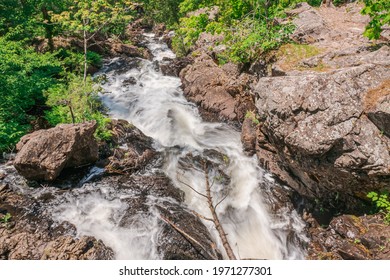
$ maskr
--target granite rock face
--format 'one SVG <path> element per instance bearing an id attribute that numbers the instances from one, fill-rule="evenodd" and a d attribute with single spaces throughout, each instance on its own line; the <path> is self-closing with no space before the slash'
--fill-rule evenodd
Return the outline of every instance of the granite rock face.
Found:
<path id="1" fill-rule="evenodd" d="M 390 80 L 389 60 L 382 60 L 381 57 L 388 57 L 390 50 L 387 46 L 369 55 L 373 63 L 365 63 L 325 73 L 302 73 L 296 76 L 291 76 L 262 78 L 255 87 L 256 105 L 262 121 L 261 131 L 263 135 L 272 146 L 284 169 L 300 182 L 295 186 L 301 194 L 311 197 L 318 197 L 330 191 L 356 195 L 361 192 L 380 188 L 387 184 L 390 173 L 390 140 L 385 134 L 388 130 L 388 90 L 386 86 Z"/>

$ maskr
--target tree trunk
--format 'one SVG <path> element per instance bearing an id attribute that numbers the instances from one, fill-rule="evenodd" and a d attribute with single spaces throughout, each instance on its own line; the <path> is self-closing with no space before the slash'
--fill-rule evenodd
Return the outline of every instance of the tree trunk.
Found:
<path id="1" fill-rule="evenodd" d="M 85 29 L 83 32 L 84 54 L 84 74 L 83 79 L 84 83 L 86 82 L 87 74 L 87 33 Z"/>
<path id="2" fill-rule="evenodd" d="M 86 32 L 86 28 L 89 22 L 88 19 L 83 19 L 83 28 L 84 26 L 83 34 L 83 38 L 84 56 L 84 74 L 83 78 L 84 84 L 85 84 L 87 76 L 87 66 L 88 68 L 87 62 L 87 58 L 88 40 L 89 40 L 87 30 Z"/>
<path id="3" fill-rule="evenodd" d="M 205 162 L 203 167 L 204 169 L 206 185 L 206 194 L 209 208 L 213 218 L 212 219 L 221 239 L 223 246 L 224 247 L 228 257 L 231 260 L 236 260 L 235 254 L 234 253 L 227 238 L 227 235 L 224 230 L 219 220 L 218 215 L 217 215 L 215 206 L 214 206 L 212 197 L 211 193 L 211 189 L 206 162 Z"/>
<path id="4" fill-rule="evenodd" d="M 54 51 L 53 34 L 53 28 L 50 16 L 46 7 L 44 6 L 42 6 L 41 10 L 45 24 L 44 22 L 45 28 L 45 36 L 48 41 L 48 44 L 50 52 L 52 52 Z"/>
<path id="5" fill-rule="evenodd" d="M 70 110 L 72 121 L 73 125 L 74 124 L 76 123 L 74 114 L 72 106 L 70 102 L 68 102 L 68 106 Z"/>

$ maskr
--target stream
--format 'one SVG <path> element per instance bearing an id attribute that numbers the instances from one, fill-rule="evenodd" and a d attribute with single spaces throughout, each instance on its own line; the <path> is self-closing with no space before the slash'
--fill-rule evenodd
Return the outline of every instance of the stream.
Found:
<path id="1" fill-rule="evenodd" d="M 118 57 L 107 61 L 97 76 L 101 76 L 105 81 L 102 86 L 104 91 L 100 96 L 112 118 L 125 119 L 154 140 L 154 147 L 161 155 L 159 170 L 148 170 L 149 173 L 162 173 L 170 179 L 174 186 L 184 193 L 183 207 L 205 217 L 211 216 L 206 199 L 202 196 L 206 191 L 205 173 L 190 160 L 199 157 L 214 163 L 218 172 L 211 173 L 210 183 L 214 205 L 218 204 L 216 211 L 235 255 L 241 259 L 302 259 L 306 256 L 302 245 L 306 242 L 305 225 L 295 210 L 283 207 L 276 213 L 271 213 L 272 200 L 264 199 L 267 190 L 284 187 L 277 184 L 272 176 L 258 166 L 256 157 L 248 157 L 244 155 L 240 138 L 240 132 L 227 124 L 204 122 L 200 116 L 196 105 L 187 101 L 182 93 L 180 79 L 176 77 L 164 76 L 157 66 L 166 58 L 175 58 L 174 54 L 168 47 L 152 34 L 144 34 L 146 43 L 153 55 L 153 60 L 148 60 L 135 58 L 130 60 Z M 55 196 L 46 206 L 46 212 L 58 223 L 66 221 L 76 226 L 78 236 L 93 236 L 112 248 L 116 259 L 161 259 L 158 249 L 158 241 L 162 231 L 162 225 L 157 206 L 165 203 L 178 204 L 173 199 L 149 194 L 145 199 L 148 208 L 147 212 L 136 212 L 130 219 L 126 218 L 128 208 L 126 200 L 135 198 L 138 194 L 127 188 L 119 188 L 108 180 L 93 180 L 96 176 L 100 176 L 105 170 L 93 166 L 77 187 L 64 192 L 49 186 L 29 191 L 31 195 L 37 198 L 51 191 Z M 214 224 L 207 220 L 201 219 L 224 258 L 227 258 Z"/>
<path id="2" fill-rule="evenodd" d="M 162 151 L 165 156 L 163 170 L 173 181 L 176 186 L 185 192 L 185 203 L 192 209 L 204 216 L 210 216 L 206 200 L 186 185 L 189 184 L 200 193 L 204 193 L 205 185 L 204 175 L 201 170 L 187 169 L 179 163 L 188 153 L 195 154 L 201 154 L 206 150 L 215 150 L 225 155 L 229 161 L 228 167 L 225 171 L 231 179 L 227 189 L 222 185 L 214 184 L 213 199 L 219 202 L 227 193 L 227 198 L 221 202 L 217 210 L 235 254 L 241 258 L 271 259 L 294 258 L 303 258 L 303 251 L 294 244 L 288 244 L 287 233 L 284 229 L 288 227 L 291 222 L 291 217 L 286 217 L 282 220 L 272 220 L 262 200 L 262 196 L 259 186 L 259 181 L 266 181 L 269 185 L 274 183 L 271 177 L 258 167 L 255 157 L 250 158 L 243 155 L 240 137 L 240 133 L 226 124 L 203 122 L 195 105 L 185 100 L 180 87 L 181 83 L 179 78 L 165 76 L 158 70 L 158 63 L 165 57 L 172 58 L 176 57 L 172 51 L 151 34 L 145 34 L 147 45 L 154 57 L 152 61 L 139 60 L 139 66 L 122 72 L 112 66 L 119 62 L 119 59 L 113 59 L 107 63 L 101 72 L 106 75 L 107 81 L 103 86 L 106 93 L 101 96 L 104 103 L 109 109 L 111 117 L 124 119 L 138 127 L 141 131 L 155 140 L 157 150 Z M 292 221 L 294 227 L 298 234 L 303 234 L 303 225 L 297 214 Z M 204 221 L 221 249 L 222 247 L 212 222 Z M 153 240 L 154 229 L 147 238 Z M 155 221 L 145 227 L 145 229 L 154 226 Z M 133 258 L 144 257 L 133 255 L 126 257 Z M 134 83 L 125 83 L 130 80 Z"/>

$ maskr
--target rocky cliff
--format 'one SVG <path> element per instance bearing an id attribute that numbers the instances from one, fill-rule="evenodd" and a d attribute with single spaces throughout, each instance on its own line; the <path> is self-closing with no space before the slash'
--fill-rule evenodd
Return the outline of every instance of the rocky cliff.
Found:
<path id="1" fill-rule="evenodd" d="M 193 63 L 180 72 L 186 96 L 220 120 L 235 121 L 241 123 L 243 148 L 250 155 L 256 153 L 260 165 L 271 172 L 282 182 L 296 191 L 307 202 L 299 204 L 300 211 L 311 212 L 315 217 L 305 217 L 313 230 L 309 232 L 313 241 L 309 254 L 313 258 L 321 258 L 332 252 L 332 258 L 387 258 L 370 250 L 390 246 L 386 243 L 373 246 L 372 242 L 361 243 L 353 240 L 366 239 L 362 236 L 376 226 L 371 225 L 382 218 L 353 217 L 364 230 L 349 237 L 336 229 L 336 235 L 331 237 L 319 229 L 321 223 L 328 224 L 333 216 L 343 212 L 360 214 L 367 210 L 369 203 L 366 197 L 367 192 L 389 190 L 390 182 L 390 140 L 389 136 L 390 110 L 390 50 L 388 33 L 384 33 L 380 41 L 371 42 L 361 34 L 370 19 L 360 14 L 361 4 L 353 3 L 340 7 L 326 7 L 314 8 L 303 2 L 287 14 L 296 27 L 291 37 L 293 41 L 248 67 L 219 66 L 213 58 L 215 54 L 208 45 L 219 39 L 203 33 L 198 42 Z M 333 220 L 326 232 L 334 233 L 336 225 L 348 219 L 347 215 Z M 339 240 L 332 245 L 320 245 L 327 238 Z M 383 232 L 389 231 L 389 226 L 383 225 Z"/>

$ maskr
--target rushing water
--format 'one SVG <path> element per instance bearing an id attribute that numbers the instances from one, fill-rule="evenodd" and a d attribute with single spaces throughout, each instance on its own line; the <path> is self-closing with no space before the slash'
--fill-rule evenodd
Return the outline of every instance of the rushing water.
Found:
<path id="1" fill-rule="evenodd" d="M 174 181 L 174 185 L 185 192 L 185 202 L 187 206 L 204 216 L 210 216 L 206 200 L 187 185 L 201 193 L 205 192 L 205 177 L 201 170 L 194 168 L 184 168 L 181 162 L 188 154 L 203 155 L 205 150 L 214 150 L 226 156 L 227 168 L 223 171 L 231 178 L 227 187 L 214 181 L 213 195 L 214 201 L 220 201 L 227 196 L 216 209 L 234 251 L 239 258 L 274 259 L 294 259 L 303 257 L 303 251 L 288 236 L 288 232 L 295 231 L 296 236 L 303 238 L 303 224 L 294 211 L 285 215 L 270 215 L 263 201 L 259 183 L 274 185 L 270 176 L 258 167 L 256 159 L 243 155 L 239 132 L 225 124 L 203 122 L 198 113 L 196 106 L 185 99 L 180 88 L 180 78 L 164 76 L 158 69 L 158 63 L 165 57 L 173 58 L 174 54 L 163 44 L 158 42 L 152 34 L 146 34 L 145 38 L 154 57 L 153 61 L 137 59 L 132 69 L 119 67 L 123 61 L 119 58 L 108 61 L 100 73 L 105 75 L 106 81 L 103 87 L 106 92 L 100 96 L 109 109 L 110 115 L 115 118 L 126 119 L 155 140 L 156 147 L 164 156 L 163 172 Z M 153 213 L 153 207 L 147 218 L 141 215 L 135 217 L 133 226 L 125 228 L 117 225 L 126 208 L 121 199 L 132 194 L 116 190 L 114 186 L 86 183 L 76 194 L 65 196 L 52 213 L 57 220 L 66 220 L 75 224 L 80 235 L 91 235 L 101 239 L 114 250 L 118 259 L 152 259 L 159 258 L 155 248 L 156 238 L 159 232 L 157 213 Z M 224 252 L 216 231 L 211 222 L 204 221 L 221 251 Z M 150 197 L 150 206 L 159 198 Z"/>

